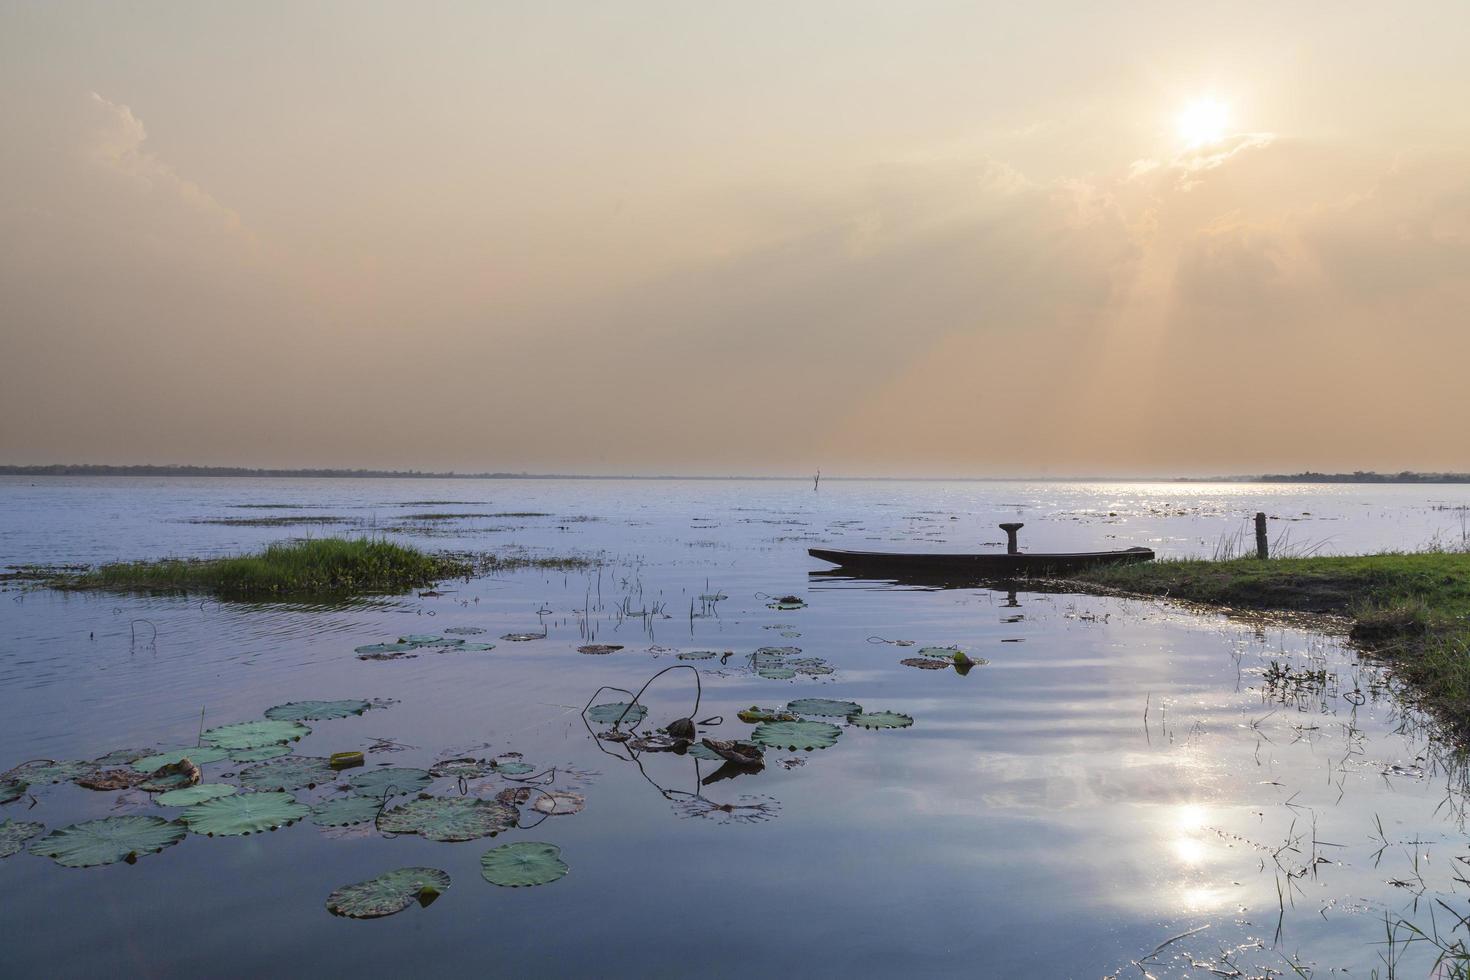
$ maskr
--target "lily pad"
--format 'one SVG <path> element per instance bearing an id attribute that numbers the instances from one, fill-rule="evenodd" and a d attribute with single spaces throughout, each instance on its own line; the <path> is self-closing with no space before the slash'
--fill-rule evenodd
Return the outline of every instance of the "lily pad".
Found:
<path id="1" fill-rule="evenodd" d="M 186 828 L 180 824 L 149 815 L 124 815 L 86 821 L 58 829 L 29 845 L 31 853 L 51 858 L 65 867 L 90 867 L 109 864 L 124 860 L 133 861 L 140 855 L 158 852 L 177 843 L 186 836 Z"/>
<path id="2" fill-rule="evenodd" d="M 611 702 L 592 706 L 587 711 L 587 718 L 594 723 L 603 724 L 613 724 L 621 718 L 623 723 L 631 725 L 640 722 L 646 717 L 647 709 L 643 704 L 634 704 L 630 710 L 627 702 Z"/>
<path id="3" fill-rule="evenodd" d="M 75 784 L 86 789 L 102 792 L 111 792 L 131 788 L 149 780 L 150 776 L 130 768 L 115 768 L 113 769 L 98 769 L 75 780 Z"/>
<path id="4" fill-rule="evenodd" d="M 701 743 L 696 742 L 690 745 L 686 751 L 686 755 L 699 759 L 708 761 L 721 762 L 725 760 L 711 749 Z"/>
<path id="5" fill-rule="evenodd" d="M 503 775 L 514 776 L 524 775 L 533 772 L 535 767 L 522 761 L 514 760 L 503 761 L 495 760 L 492 764 L 495 771 Z"/>
<path id="6" fill-rule="evenodd" d="M 97 770 L 97 765 L 89 761 L 63 761 L 37 760 L 17 766 L 0 776 L 0 779 L 15 780 L 32 785 L 67 782 L 90 775 Z"/>
<path id="7" fill-rule="evenodd" d="M 374 821 L 382 806 L 380 798 L 353 795 L 322 802 L 311 808 L 311 821 L 319 826 L 330 827 L 348 826 Z"/>
<path id="8" fill-rule="evenodd" d="M 444 634 L 473 635 L 478 635 L 486 632 L 484 628 L 469 626 L 457 626 L 444 629 Z"/>
<path id="9" fill-rule="evenodd" d="M 188 807 L 208 800 L 235 795 L 239 788 L 228 784 L 212 783 L 214 784 L 200 784 L 159 794 L 155 799 L 158 804 L 171 807 Z"/>
<path id="10" fill-rule="evenodd" d="M 950 665 L 950 661 L 926 656 L 902 659 L 899 664 L 920 669 L 931 670 L 947 669 Z"/>
<path id="11" fill-rule="evenodd" d="M 10 820 L 0 821 L 0 860 L 22 851 L 25 842 L 36 836 L 45 830 L 44 824 L 37 822 L 30 822 Z"/>
<path id="12" fill-rule="evenodd" d="M 560 858 L 561 850 L 558 846 L 542 842 L 515 842 L 493 848 L 481 857 L 482 876 L 493 884 L 510 887 L 522 887 L 546 884 L 565 876 L 570 869 Z"/>
<path id="13" fill-rule="evenodd" d="M 316 721 L 340 719 L 362 714 L 372 706 L 367 701 L 354 699 L 340 700 L 311 700 L 296 702 L 290 702 L 269 708 L 264 713 L 264 717 L 271 720 L 288 721 Z"/>
<path id="14" fill-rule="evenodd" d="M 826 717 L 845 717 L 862 711 L 862 706 L 855 702 L 820 698 L 804 698 L 791 701 L 786 707 L 787 711 L 802 715 Z"/>
<path id="15" fill-rule="evenodd" d="M 757 676 L 767 679 L 774 680 L 790 680 L 797 676 L 796 670 L 785 666 L 769 666 L 759 668 L 756 672 Z"/>
<path id="16" fill-rule="evenodd" d="M 578 647 L 577 652 L 590 655 L 604 655 L 613 653 L 624 648 L 622 644 L 606 644 L 599 643 L 595 644 L 586 644 Z"/>
<path id="17" fill-rule="evenodd" d="M 294 721 L 265 720 L 238 723 L 206 730 L 202 736 L 203 740 L 228 751 L 252 749 L 274 744 L 281 744 L 298 740 L 311 732 L 311 728 Z"/>
<path id="18" fill-rule="evenodd" d="M 398 644 L 402 644 L 414 647 L 431 646 L 454 641 L 448 641 L 442 636 L 430 634 L 413 634 L 398 639 Z"/>
<path id="19" fill-rule="evenodd" d="M 495 649 L 495 644 L 482 642 L 464 642 L 456 646 L 455 649 L 470 652 L 482 652 Z"/>
<path id="20" fill-rule="evenodd" d="M 487 776 L 494 768 L 494 764 L 483 760 L 472 758 L 456 758 L 438 761 L 428 770 L 434 778 L 454 778 L 473 779 Z"/>
<path id="21" fill-rule="evenodd" d="M 920 648 L 917 652 L 920 656 L 933 657 L 947 660 L 952 659 L 955 653 L 962 652 L 958 646 L 926 646 Z"/>
<path id="22" fill-rule="evenodd" d="M 429 797 L 415 800 L 384 812 L 378 820 L 378 829 L 390 833 L 417 834 L 431 840 L 446 842 L 466 841 L 496 834 L 517 825 L 520 813 L 516 808 L 497 801 L 479 799 L 472 797 Z"/>
<path id="23" fill-rule="evenodd" d="M 359 657 L 366 659 L 391 657 L 396 654 L 405 653 L 415 648 L 413 644 L 405 643 L 379 643 L 356 647 L 354 651 Z"/>
<path id="24" fill-rule="evenodd" d="M 767 722 L 757 725 L 751 735 L 751 741 L 770 748 L 786 748 L 792 750 L 805 750 L 824 749 L 834 744 L 840 736 L 842 730 L 831 723 L 811 721 L 792 722 Z"/>
<path id="25" fill-rule="evenodd" d="M 546 638 L 546 633 L 507 633 L 501 637 L 502 640 L 514 642 L 525 642 Z"/>
<path id="26" fill-rule="evenodd" d="M 18 799 L 26 793 L 29 784 L 19 780 L 9 779 L 0 780 L 0 804 L 10 803 Z"/>
<path id="27" fill-rule="evenodd" d="M 581 811 L 585 806 L 585 798 L 582 794 L 566 791 L 548 791 L 539 796 L 533 805 L 533 809 L 541 813 L 549 815 L 570 815 Z"/>
<path id="28" fill-rule="evenodd" d="M 149 748 L 125 748 L 112 751 L 92 762 L 99 768 L 110 768 L 118 766 L 129 765 L 146 756 L 153 754 L 154 750 Z"/>
<path id="29" fill-rule="evenodd" d="M 793 721 L 800 720 L 797 715 L 787 710 L 753 706 L 749 708 L 738 711 L 737 716 L 742 722 L 753 723 L 772 721 Z"/>
<path id="30" fill-rule="evenodd" d="M 133 768 L 143 773 L 151 773 L 162 767 L 176 764 L 186 758 L 198 766 L 228 758 L 228 751 L 214 746 L 195 746 L 170 749 L 138 759 L 132 763 Z"/>
<path id="31" fill-rule="evenodd" d="M 237 836 L 277 829 L 295 822 L 308 814 L 310 809 L 285 792 L 254 792 L 222 797 L 202 802 L 186 810 L 181 818 L 192 831 L 210 836 Z"/>
<path id="32" fill-rule="evenodd" d="M 428 771 L 416 768 L 388 767 L 368 770 L 355 774 L 349 781 L 355 794 L 381 799 L 386 796 L 404 795 L 418 791 L 429 785 L 433 778 Z"/>
<path id="33" fill-rule="evenodd" d="M 680 660 L 691 661 L 708 660 L 714 658 L 719 655 L 714 651 L 689 651 L 677 653 L 676 657 Z"/>
<path id="34" fill-rule="evenodd" d="M 292 749 L 289 745 L 276 744 L 253 749 L 242 750 L 231 753 L 230 757 L 231 761 L 243 764 L 263 761 L 291 754 Z"/>
<path id="35" fill-rule="evenodd" d="M 425 907 L 450 886 L 450 875 L 437 869 L 421 867 L 409 867 L 395 870 L 365 881 L 341 887 L 331 893 L 326 902 L 326 907 L 331 914 L 353 918 L 376 918 L 394 914 L 406 908 L 416 901 Z"/>
<path id="36" fill-rule="evenodd" d="M 337 772 L 331 768 L 328 758 L 287 756 L 248 767 L 240 772 L 239 779 L 243 786 L 258 791 L 275 791 L 303 789 L 331 783 L 337 778 Z"/>
<path id="37" fill-rule="evenodd" d="M 904 728 L 914 725 L 913 717 L 900 713 L 888 711 L 877 712 L 864 712 L 852 715 L 847 718 L 849 724 L 870 729 L 891 729 Z"/>

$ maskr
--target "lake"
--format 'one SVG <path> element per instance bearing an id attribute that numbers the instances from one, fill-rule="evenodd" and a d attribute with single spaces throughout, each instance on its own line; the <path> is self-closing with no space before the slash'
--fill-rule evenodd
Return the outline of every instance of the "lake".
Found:
<path id="1" fill-rule="evenodd" d="M 824 578 L 806 548 L 978 550 L 1005 546 L 997 522 L 1023 521 L 1022 547 L 1040 551 L 1152 547 L 1161 555 L 1211 555 L 1251 542 L 1249 517 L 1265 510 L 1278 552 L 1327 554 L 1462 545 L 1470 486 L 952 482 L 743 481 L 0 478 L 0 566 L 226 554 L 288 537 L 373 533 L 432 549 L 589 560 L 588 568 L 527 567 L 443 584 L 438 591 L 327 605 L 245 604 L 190 598 L 57 593 L 10 581 L 0 599 L 0 770 L 31 760 L 92 760 L 118 749 L 195 746 L 203 729 L 257 719 L 271 706 L 310 699 L 366 699 L 364 714 L 316 722 L 290 750 L 299 757 L 364 750 L 368 766 L 292 796 L 309 806 L 351 796 L 350 777 L 385 766 L 427 769 L 446 759 L 498 760 L 427 784 L 433 796 L 483 798 L 526 787 L 519 827 L 463 843 L 302 821 L 262 834 L 187 838 L 135 862 L 73 869 L 24 851 L 0 861 L 0 973 L 17 976 L 464 973 L 624 976 L 1100 976 L 1292 975 L 1292 970 L 1427 976 L 1437 952 L 1400 923 L 1463 941 L 1466 767 L 1327 624 L 1202 612 L 1149 601 L 976 588 L 941 590 Z M 618 701 L 669 666 L 647 691 L 648 729 L 691 714 L 714 739 L 750 735 L 737 711 L 815 698 L 859 703 L 863 716 L 813 715 L 830 747 L 768 749 L 763 771 L 730 775 L 716 760 L 637 750 L 582 713 L 588 703 Z M 111 815 L 180 815 L 140 790 L 96 792 L 65 782 L 34 786 L 0 815 L 55 828 Z M 442 869 L 452 883 L 434 903 L 370 921 L 331 916 L 323 905 L 334 889 L 407 865 Z M 481 855 L 514 840 L 556 844 L 569 873 L 536 887 L 501 887 L 481 878 Z M 925 647 L 956 647 L 985 662 L 964 673 L 905 665 Z M 468 646 L 425 644 L 364 660 L 357 651 L 417 634 Z M 547 816 L 533 806 L 548 793 L 579 794 L 581 811 Z M 253 761 L 204 764 L 204 781 L 236 784 Z M 590 643 L 622 647 L 604 655 L 577 652 Z"/>

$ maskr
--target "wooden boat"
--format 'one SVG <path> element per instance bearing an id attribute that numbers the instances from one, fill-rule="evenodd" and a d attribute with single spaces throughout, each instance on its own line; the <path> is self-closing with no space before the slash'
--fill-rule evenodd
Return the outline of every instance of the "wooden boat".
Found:
<path id="1" fill-rule="evenodd" d="M 841 566 L 845 572 L 861 572 L 883 576 L 910 574 L 932 574 L 974 579 L 1038 576 L 1063 573 L 1105 565 L 1132 563 L 1151 560 L 1156 556 L 1152 549 L 1140 547 L 1117 551 L 1066 553 L 980 553 L 976 554 L 868 552 L 813 548 L 808 550 L 811 556 Z"/>
<path id="2" fill-rule="evenodd" d="M 901 553 L 855 551 L 815 548 L 809 550 L 810 556 L 838 565 L 845 574 L 886 578 L 918 575 L 967 580 L 1000 579 L 1015 577 L 1036 577 L 1059 574 L 1100 566 L 1148 561 L 1155 557 L 1154 551 L 1143 546 L 1116 551 L 1061 553 L 1025 553 L 1016 548 L 1016 533 L 1022 524 L 1000 524 L 1008 533 L 1010 545 L 1006 552 L 964 554 L 948 553 Z"/>

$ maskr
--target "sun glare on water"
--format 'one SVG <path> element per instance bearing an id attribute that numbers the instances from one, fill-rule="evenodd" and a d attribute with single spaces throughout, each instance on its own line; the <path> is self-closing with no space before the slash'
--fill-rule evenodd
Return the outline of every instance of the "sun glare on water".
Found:
<path id="1" fill-rule="evenodd" d="M 1201 99 L 1186 106 L 1176 118 L 1176 130 L 1179 137 L 1188 147 L 1194 148 L 1218 142 L 1225 136 L 1228 117 L 1228 107 L 1222 102 L 1212 99 Z"/>

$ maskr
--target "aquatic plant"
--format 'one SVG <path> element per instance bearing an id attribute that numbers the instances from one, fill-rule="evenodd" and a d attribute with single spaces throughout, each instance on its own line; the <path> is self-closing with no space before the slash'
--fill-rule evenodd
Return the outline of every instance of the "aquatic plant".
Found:
<path id="1" fill-rule="evenodd" d="M 486 852 L 481 859 L 482 877 L 493 884 L 508 887 L 526 887 L 546 884 L 564 877 L 569 871 L 568 865 L 560 859 L 561 850 L 558 846 L 542 842 L 516 842 L 499 846 Z"/>
<path id="2" fill-rule="evenodd" d="M 568 815 L 580 812 L 585 806 L 585 797 L 581 794 L 568 791 L 544 791 L 532 805 L 534 810 L 547 815 Z"/>
<path id="3" fill-rule="evenodd" d="M 636 724 L 644 719 L 647 714 L 647 708 L 641 704 L 635 704 L 631 706 L 626 702 L 611 702 L 591 706 L 585 714 L 590 721 L 600 724 L 613 724 L 621 721 L 627 724 Z"/>
<path id="4" fill-rule="evenodd" d="M 99 866 L 126 860 L 131 862 L 141 855 L 158 852 L 181 841 L 188 834 L 182 825 L 149 815 L 126 815 L 89 820 L 58 829 L 29 845 L 31 853 L 51 858 L 61 866 L 78 868 Z"/>
<path id="5" fill-rule="evenodd" d="M 751 734 L 751 741 L 770 748 L 786 748 L 790 750 L 807 750 L 824 749 L 835 744 L 841 734 L 841 729 L 837 726 L 826 722 L 798 721 L 794 722 L 765 722 L 757 725 Z"/>
<path id="6" fill-rule="evenodd" d="M 23 781 L 15 779 L 0 779 L 0 805 L 12 802 L 24 795 L 30 785 Z"/>
<path id="7" fill-rule="evenodd" d="M 45 830 L 44 824 L 37 822 L 30 822 L 8 819 L 0 822 L 0 860 L 20 852 L 24 847 L 25 843 Z"/>
<path id="8" fill-rule="evenodd" d="M 272 720 L 302 722 L 340 719 L 362 714 L 372 706 L 368 701 L 356 699 L 342 699 L 340 700 L 311 700 L 287 703 L 271 707 L 264 712 L 264 718 Z"/>
<path id="9" fill-rule="evenodd" d="M 790 701 L 786 707 L 786 711 L 800 715 L 836 717 L 845 717 L 862 711 L 862 706 L 855 702 L 820 698 L 805 698 Z"/>
<path id="10" fill-rule="evenodd" d="M 871 729 L 890 729 L 910 727 L 915 723 L 913 717 L 900 713 L 887 711 L 861 712 L 851 715 L 847 719 L 850 725 Z"/>
<path id="11" fill-rule="evenodd" d="M 450 876 L 441 870 L 422 867 L 408 867 L 394 870 L 365 881 L 344 886 L 333 891 L 325 902 L 328 911 L 335 915 L 364 919 L 381 917 L 397 913 L 416 901 L 423 907 L 427 907 L 439 894 L 450 887 Z"/>
<path id="12" fill-rule="evenodd" d="M 432 781 L 432 775 L 426 770 L 408 767 L 386 767 L 362 771 L 350 777 L 349 783 L 356 794 L 380 798 L 387 796 L 406 795 L 427 787 Z"/>
<path id="13" fill-rule="evenodd" d="M 187 787 L 162 793 L 155 798 L 155 802 L 162 806 L 175 807 L 187 807 L 209 800 L 233 795 L 238 792 L 238 788 L 228 784 L 202 784 Z"/>
<path id="14" fill-rule="evenodd" d="M 208 836 L 240 836 L 272 830 L 289 825 L 309 814 L 310 809 L 285 792 L 253 792 L 215 798 L 192 806 L 182 814 L 181 818 L 191 831 Z"/>
<path id="15" fill-rule="evenodd" d="M 57 783 L 66 782 L 85 777 L 96 771 L 96 764 L 88 761 L 68 761 L 34 760 L 16 766 L 0 775 L 0 780 L 9 781 L 17 781 L 29 784 Z"/>
<path id="16" fill-rule="evenodd" d="M 254 749 L 273 744 L 280 744 L 296 741 L 310 733 L 310 728 L 298 722 L 265 720 L 238 723 L 209 729 L 202 733 L 202 740 L 226 751 Z"/>
<path id="17" fill-rule="evenodd" d="M 465 797 L 428 797 L 418 799 L 383 812 L 376 823 L 380 830 L 389 833 L 416 834 L 430 840 L 445 842 L 459 842 L 495 835 L 517 825 L 520 813 L 515 807 L 496 801 Z"/>
<path id="18" fill-rule="evenodd" d="M 197 765 L 201 765 L 227 758 L 229 753 L 223 748 L 215 746 L 193 746 L 169 749 L 137 759 L 132 763 L 132 767 L 141 772 L 150 774 L 165 766 L 176 764 L 186 758 Z"/>
<path id="19" fill-rule="evenodd" d="M 331 767 L 329 759 L 319 757 L 287 756 L 250 766 L 239 773 L 238 779 L 243 786 L 258 791 L 298 790 L 332 783 L 337 777 L 336 771 Z"/>
<path id="20" fill-rule="evenodd" d="M 467 562 L 375 538 L 317 538 L 275 543 L 254 554 L 204 559 L 177 558 L 109 564 L 80 574 L 58 576 L 48 581 L 55 588 L 79 590 L 207 592 L 229 599 L 306 597 L 321 595 L 396 592 L 471 573 L 473 567 Z"/>

